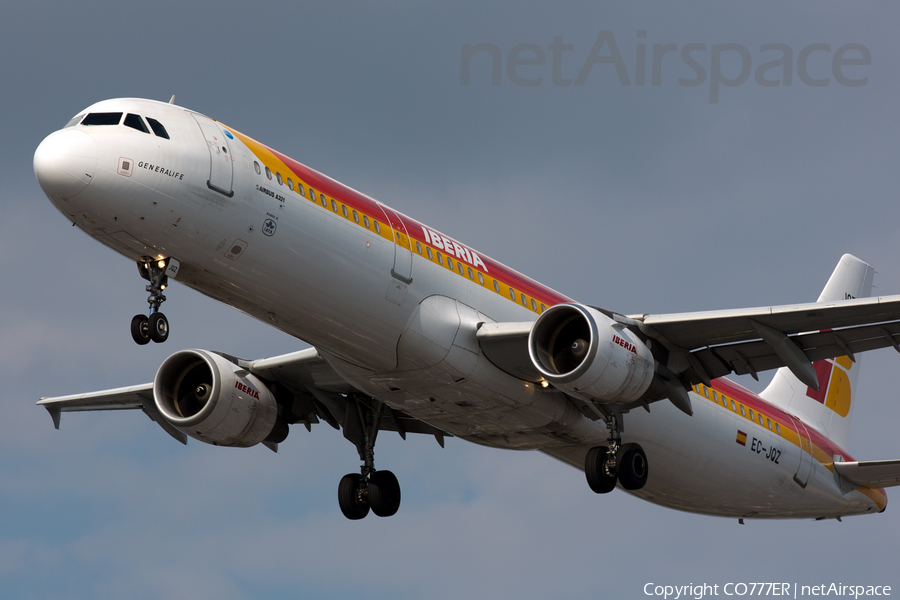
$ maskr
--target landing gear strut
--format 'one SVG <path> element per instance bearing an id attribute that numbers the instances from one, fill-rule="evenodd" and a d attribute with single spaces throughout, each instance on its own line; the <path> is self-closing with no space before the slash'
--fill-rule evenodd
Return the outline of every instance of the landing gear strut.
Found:
<path id="1" fill-rule="evenodd" d="M 377 516 L 388 517 L 397 513 L 401 499 L 400 483 L 391 471 L 376 471 L 374 465 L 374 446 L 381 420 L 382 406 L 378 401 L 371 408 L 358 398 L 354 400 L 358 421 L 348 418 L 344 428 L 344 435 L 356 445 L 362 465 L 359 474 L 348 474 L 341 479 L 338 489 L 339 506 L 345 517 L 352 520 L 362 519 L 371 511 Z"/>
<path id="2" fill-rule="evenodd" d="M 610 432 L 607 446 L 594 447 L 588 451 L 585 461 L 585 473 L 588 484 L 595 493 L 608 493 L 614 489 L 617 481 L 627 490 L 635 490 L 640 489 L 645 485 L 648 475 L 648 465 L 646 455 L 640 445 L 633 443 L 621 445 L 620 425 L 617 417 L 614 413 L 608 417 L 607 422 Z"/>
<path id="3" fill-rule="evenodd" d="M 169 274 L 175 275 L 179 267 L 178 261 L 171 259 L 155 259 L 148 257 L 144 257 L 137 264 L 141 277 L 149 281 L 145 291 L 150 293 L 148 300 L 150 307 L 150 313 L 148 317 L 140 314 L 134 316 L 131 323 L 131 333 L 135 342 L 140 345 L 144 345 L 152 341 L 159 343 L 166 341 L 169 333 L 169 324 L 164 314 L 159 311 L 159 307 L 166 299 L 163 290 L 167 287 Z"/>

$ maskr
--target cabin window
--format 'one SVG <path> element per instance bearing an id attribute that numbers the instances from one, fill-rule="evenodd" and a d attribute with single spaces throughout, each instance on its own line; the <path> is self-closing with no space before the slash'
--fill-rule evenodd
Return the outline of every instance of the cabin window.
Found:
<path id="1" fill-rule="evenodd" d="M 376 220 L 374 220 L 374 228 L 376 232 L 376 233 L 380 234 L 381 230 L 380 229 L 380 225 L 378 221 Z"/>
<path id="2" fill-rule="evenodd" d="M 170 138 L 165 128 L 158 120 L 148 117 L 147 121 L 156 136 L 166 139 L 170 139 Z"/>
<path id="3" fill-rule="evenodd" d="M 416 241 L 416 249 L 417 253 L 421 255 L 422 253 L 422 248 L 420 242 Z"/>
<path id="4" fill-rule="evenodd" d="M 91 113 L 86 116 L 81 123 L 81 125 L 89 126 L 118 125 L 121 120 L 123 113 L 121 112 L 106 112 L 102 113 Z"/>
<path id="5" fill-rule="evenodd" d="M 485 284 L 485 280 L 483 274 L 480 272 L 478 272 L 478 279 L 480 284 L 483 285 Z"/>
<path id="6" fill-rule="evenodd" d="M 150 132 L 146 125 L 144 123 L 142 118 L 138 115 L 129 113 L 126 116 L 123 123 L 126 126 L 142 132 L 149 134 Z"/>
<path id="7" fill-rule="evenodd" d="M 708 400 L 709 398 L 709 390 L 704 385 L 702 389 L 703 391 L 704 395 Z"/>
<path id="8" fill-rule="evenodd" d="M 510 287 L 509 290 L 509 294 L 511 299 L 514 301 L 516 300 L 516 293 L 514 289 Z"/>
<path id="9" fill-rule="evenodd" d="M 273 175 L 269 167 L 267 165 L 265 168 L 265 173 L 268 179 L 271 180 L 273 177 Z"/>
<path id="10" fill-rule="evenodd" d="M 294 191 L 294 184 L 291 178 L 288 178 L 287 181 L 288 188 L 292 191 Z"/>
<path id="11" fill-rule="evenodd" d="M 342 204 L 342 213 L 345 218 L 349 218 L 349 215 L 348 210 L 346 206 Z"/>
<path id="12" fill-rule="evenodd" d="M 426 246 L 426 250 L 427 256 L 429 260 L 433 260 L 433 253 L 431 247 L 427 246 Z"/>
<path id="13" fill-rule="evenodd" d="M 494 288 L 496 293 L 500 293 L 500 289 L 498 281 L 495 278 L 493 281 L 493 286 Z"/>
<path id="14" fill-rule="evenodd" d="M 454 264 L 452 259 L 448 257 L 447 260 L 447 265 L 450 270 L 453 270 L 454 268 Z"/>
<path id="15" fill-rule="evenodd" d="M 305 197 L 305 193 L 304 186 L 299 181 L 297 184 L 297 191 L 300 195 Z"/>
<path id="16" fill-rule="evenodd" d="M 746 416 L 745 408 L 742 404 L 740 407 L 740 411 L 742 415 L 742 416 Z"/>
<path id="17" fill-rule="evenodd" d="M 279 171 L 277 174 L 276 172 L 276 179 L 279 185 L 283 185 L 283 180 L 282 176 Z"/>
<path id="18" fill-rule="evenodd" d="M 333 212 L 337 213 L 338 212 L 337 205 L 336 201 L 333 199 L 331 199 L 331 205 Z"/>
<path id="19" fill-rule="evenodd" d="M 770 419 L 766 418 L 767 426 L 769 430 L 772 430 L 772 423 Z"/>
<path id="20" fill-rule="evenodd" d="M 716 392 L 714 391 L 712 391 L 712 401 L 716 403 L 718 403 L 718 396 Z"/>
<path id="21" fill-rule="evenodd" d="M 760 425 L 764 425 L 764 421 L 763 423 L 764 418 L 762 414 L 757 413 L 758 421 Z"/>
<path id="22" fill-rule="evenodd" d="M 352 213 L 354 221 L 358 224 L 360 221 L 359 216 L 356 210 L 353 210 Z"/>
<path id="23" fill-rule="evenodd" d="M 735 412 L 737 412 L 736 406 L 734 401 L 733 399 L 730 401 L 731 405 L 731 410 Z"/>
<path id="24" fill-rule="evenodd" d="M 261 167 L 258 161 L 254 161 L 254 167 L 257 174 L 261 174 Z"/>
<path id="25" fill-rule="evenodd" d="M 474 274 L 472 269 L 470 268 L 472 267 L 467 267 L 468 278 L 469 276 L 470 280 L 474 280 Z"/>
<path id="26" fill-rule="evenodd" d="M 530 300 L 531 308 L 533 311 L 537 311 L 535 300 L 533 298 Z"/>
<path id="27" fill-rule="evenodd" d="M 520 298 L 522 305 L 527 307 L 527 300 L 525 295 L 523 294 L 525 293 L 520 293 Z"/>
<path id="28" fill-rule="evenodd" d="M 457 264 L 457 269 L 460 275 L 463 275 L 463 265 L 462 263 L 458 261 Z"/>
<path id="29" fill-rule="evenodd" d="M 328 205 L 326 197 L 320 191 L 319 195 L 320 201 L 322 205 L 322 206 L 327 208 Z"/>
<path id="30" fill-rule="evenodd" d="M 752 409 L 749 409 L 749 418 L 752 422 L 755 418 L 754 413 Z"/>
<path id="31" fill-rule="evenodd" d="M 437 252 L 437 259 L 439 264 L 442 265 L 443 265 L 443 258 L 441 253 L 439 252 Z"/>
<path id="32" fill-rule="evenodd" d="M 364 225 L 367 229 L 370 228 L 370 224 L 368 216 L 364 215 L 363 216 L 363 221 Z"/>
<path id="33" fill-rule="evenodd" d="M 65 126 L 63 127 L 66 128 L 71 127 L 76 125 L 79 124 L 84 117 L 84 113 L 82 113 L 78 115 L 69 120 Z"/>
<path id="34" fill-rule="evenodd" d="M 540 305 L 540 312 L 543 313 L 546 309 L 545 305 L 542 302 Z"/>
<path id="35" fill-rule="evenodd" d="M 775 425 L 776 433 L 780 435 L 781 433 L 780 426 L 776 421 Z"/>

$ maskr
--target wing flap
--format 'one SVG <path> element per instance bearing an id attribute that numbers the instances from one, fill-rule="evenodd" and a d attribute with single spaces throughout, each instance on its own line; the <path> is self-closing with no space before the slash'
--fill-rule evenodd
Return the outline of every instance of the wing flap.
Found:
<path id="1" fill-rule="evenodd" d="M 889 347 L 896 347 L 900 334 L 900 322 L 895 322 L 802 334 L 790 337 L 802 350 L 810 361 L 814 361 Z M 712 346 L 693 352 L 711 378 L 721 377 L 733 372 L 739 375 L 752 374 L 785 366 L 769 344 L 759 340 L 740 343 L 716 346 Z"/>
<path id="2" fill-rule="evenodd" d="M 640 323 L 640 329 L 655 339 L 663 338 L 673 345 L 689 350 L 709 345 L 727 344 L 760 338 L 750 321 L 753 320 L 788 335 L 814 331 L 852 327 L 900 320 L 900 295 L 854 299 L 835 302 L 823 302 L 756 308 L 708 311 L 659 315 L 633 315 L 629 317 Z"/>
<path id="3" fill-rule="evenodd" d="M 835 471 L 844 479 L 856 485 L 875 488 L 888 487 L 900 485 L 900 460 L 884 460 L 882 461 L 845 462 L 837 462 L 833 464 Z"/>

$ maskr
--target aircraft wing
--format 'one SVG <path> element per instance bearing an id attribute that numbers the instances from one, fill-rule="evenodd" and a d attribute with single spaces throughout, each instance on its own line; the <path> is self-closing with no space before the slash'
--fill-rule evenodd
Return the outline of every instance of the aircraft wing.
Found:
<path id="1" fill-rule="evenodd" d="M 187 435 L 171 426 L 159 413 L 153 401 L 153 383 L 139 385 L 90 393 L 71 395 L 59 397 L 43 397 L 37 404 L 45 407 L 52 417 L 55 428 L 59 429 L 62 412 L 72 412 L 114 410 L 142 409 L 150 419 L 160 424 L 162 428 L 174 438 L 183 444 L 187 444 Z"/>
<path id="2" fill-rule="evenodd" d="M 882 461 L 847 462 L 835 462 L 834 467 L 838 474 L 846 480 L 856 485 L 875 488 L 896 486 L 900 484 L 900 460 L 884 460 Z"/>
<path id="3" fill-rule="evenodd" d="M 674 374 L 687 378 L 692 384 L 703 383 L 732 373 L 756 376 L 758 372 L 787 366 L 807 385 L 816 389 L 818 384 L 812 362 L 844 355 L 854 358 L 856 353 L 891 346 L 900 351 L 900 295 L 756 308 L 656 315 L 647 314 L 626 316 L 598 309 L 625 326 L 639 331 L 662 345 L 668 352 L 666 367 Z M 527 344 L 533 322 L 515 323 L 484 323 L 475 334 L 485 355 L 498 367 L 510 374 L 528 381 L 540 381 L 540 375 L 534 368 L 528 355 Z"/>
<path id="4" fill-rule="evenodd" d="M 855 353 L 891 346 L 900 351 L 897 337 L 900 333 L 900 295 L 757 308 L 659 315 L 634 315 L 620 319 L 637 327 L 646 335 L 662 343 L 670 352 L 669 368 L 675 373 L 684 373 L 695 384 L 732 373 L 755 375 L 760 371 L 787 366 L 809 387 L 817 387 L 817 381 L 810 362 L 842 355 L 854 357 Z"/>
<path id="5" fill-rule="evenodd" d="M 222 354 L 227 359 L 265 381 L 283 407 L 282 416 L 289 424 L 302 423 L 308 428 L 322 419 L 336 429 L 343 429 L 345 437 L 354 435 L 358 428 L 358 413 L 355 402 L 362 402 L 375 406 L 375 401 L 355 388 L 338 375 L 319 354 L 315 347 L 285 355 L 249 361 Z M 153 398 L 153 382 L 139 385 L 76 395 L 41 398 L 37 404 L 46 408 L 53 419 L 55 427 L 59 429 L 61 413 L 71 412 L 140 409 L 172 436 L 183 444 L 187 444 L 187 435 L 174 427 L 159 414 Z M 444 438 L 451 436 L 407 414 L 382 404 L 378 430 L 397 431 L 405 439 L 406 432 L 433 435 L 442 446 Z"/>

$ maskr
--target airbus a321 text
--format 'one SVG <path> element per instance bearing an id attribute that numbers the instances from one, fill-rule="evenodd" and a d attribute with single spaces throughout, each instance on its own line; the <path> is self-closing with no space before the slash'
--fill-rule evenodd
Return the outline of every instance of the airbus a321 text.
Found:
<path id="1" fill-rule="evenodd" d="M 495 448 L 538 450 L 584 471 L 590 488 L 601 494 L 619 488 L 645 500 L 685 511 L 736 518 L 831 518 L 884 511 L 887 501 L 883 487 L 900 484 L 900 460 L 856 462 L 846 450 L 862 351 L 900 346 L 900 296 L 870 297 L 874 268 L 853 256 L 843 255 L 817 302 L 785 306 L 661 315 L 627 315 L 579 303 L 507 267 L 472 248 L 310 168 L 220 122 L 173 104 L 141 99 L 113 99 L 91 105 L 42 142 L 34 154 L 35 175 L 48 198 L 75 226 L 135 263 L 149 293 L 149 310 L 134 317 L 130 331 L 137 344 L 166 341 L 170 325 L 161 310 L 170 278 L 313 345 L 288 355 L 249 360 L 201 349 L 179 350 L 162 362 L 151 384 L 40 400 L 59 428 L 61 412 L 140 408 L 174 438 L 185 444 L 188 436 L 214 445 L 247 447 L 262 443 L 276 451 L 292 427 L 326 422 L 357 447 L 362 468 L 340 479 L 337 500 L 349 519 L 396 514 L 401 488 L 391 471 L 376 469 L 374 446 L 380 431 L 433 435 L 442 446 L 448 435 Z M 757 395 L 723 377 L 731 373 L 751 375 L 778 368 L 770 385 Z"/>

